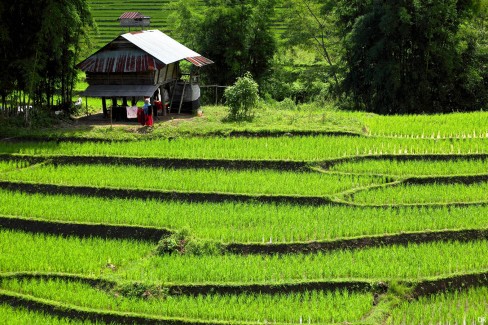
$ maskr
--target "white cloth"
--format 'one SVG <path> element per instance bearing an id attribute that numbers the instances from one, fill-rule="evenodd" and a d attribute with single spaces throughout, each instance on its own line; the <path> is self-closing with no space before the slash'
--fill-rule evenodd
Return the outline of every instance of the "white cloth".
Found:
<path id="1" fill-rule="evenodd" d="M 163 102 L 164 104 L 168 104 L 170 100 L 168 92 L 166 89 L 163 89 L 163 98 L 164 102 Z"/>
<path id="2" fill-rule="evenodd" d="M 128 106 L 126 107 L 127 117 L 128 119 L 132 119 L 137 118 L 137 111 L 138 107 L 136 106 L 131 106 L 133 107 Z"/>
<path id="3" fill-rule="evenodd" d="M 200 88 L 198 84 L 192 84 L 191 91 L 191 100 L 192 102 L 198 100 L 200 97 Z"/>

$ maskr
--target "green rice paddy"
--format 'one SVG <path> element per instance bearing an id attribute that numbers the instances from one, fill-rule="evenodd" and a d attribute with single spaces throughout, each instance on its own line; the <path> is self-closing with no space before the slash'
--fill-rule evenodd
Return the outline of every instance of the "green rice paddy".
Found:
<path id="1" fill-rule="evenodd" d="M 0 298 L 0 317 L 8 324 L 41 323 L 66 324 L 162 322 L 179 322 L 183 324 L 360 324 L 474 324 L 487 315 L 486 295 L 488 207 L 487 168 L 486 113 L 422 117 L 381 117 L 365 114 L 335 112 L 368 125 L 364 136 L 337 135 L 254 137 L 192 137 L 187 134 L 178 138 L 119 142 L 0 141 L 0 224 Z M 271 196 L 328 198 L 315 204 L 258 201 L 256 197 Z M 158 242 L 135 236 L 146 227 L 172 232 L 173 236 Z M 431 294 L 409 292 L 425 282 L 443 278 L 448 285 Z M 147 158 L 176 159 L 190 159 L 184 166 L 146 167 Z M 146 190 L 162 193 L 184 193 L 189 198 L 182 200 L 177 196 L 162 200 L 131 195 Z M 127 165 L 113 159 L 103 163 L 88 163 L 87 156 L 137 158 L 140 164 Z M 355 242 L 353 246 L 342 246 L 327 250 L 314 249 L 316 244 L 330 242 Z M 247 254 L 243 251 L 217 249 L 226 245 L 242 247 L 260 246 L 259 253 Z M 227 195 L 227 200 L 193 200 L 193 194 Z M 287 161 L 303 162 L 306 167 L 296 171 L 279 167 Z M 111 232 L 119 226 L 125 230 L 125 239 L 113 239 Z M 129 198 L 115 197 L 108 189 L 123 189 Z M 211 167 L 234 160 L 240 168 Z M 263 161 L 276 161 L 273 168 L 260 168 Z M 51 158 L 69 155 L 71 164 Z M 54 189 L 58 185 L 73 192 L 57 193 Z M 236 199 L 238 194 L 250 197 L 245 203 Z M 283 253 L 270 253 L 276 247 L 283 247 Z M 404 239 L 392 243 L 388 241 L 391 236 Z M 309 251 L 299 249 L 295 245 L 308 245 Z M 82 186 L 92 191 L 76 192 Z M 78 225 L 91 226 L 82 232 Z M 89 229 L 99 229 L 96 237 Z M 106 236 L 100 235 L 107 225 Z"/>

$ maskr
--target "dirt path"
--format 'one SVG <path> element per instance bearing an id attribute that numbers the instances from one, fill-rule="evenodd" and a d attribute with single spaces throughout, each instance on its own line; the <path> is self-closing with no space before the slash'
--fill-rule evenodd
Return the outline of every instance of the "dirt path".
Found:
<path id="1" fill-rule="evenodd" d="M 108 126 L 112 125 L 115 127 L 141 127 L 137 120 L 121 121 L 110 120 L 110 118 L 104 118 L 102 113 L 98 113 L 80 117 L 75 119 L 75 125 L 82 126 Z M 196 116 L 189 114 L 178 114 L 172 113 L 165 116 L 159 116 L 154 118 L 154 125 L 160 125 L 169 122 L 176 123 L 183 120 L 191 120 Z"/>

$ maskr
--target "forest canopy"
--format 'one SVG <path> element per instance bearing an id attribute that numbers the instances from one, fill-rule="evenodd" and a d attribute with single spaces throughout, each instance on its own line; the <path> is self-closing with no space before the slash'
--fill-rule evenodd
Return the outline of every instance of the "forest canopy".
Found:
<path id="1" fill-rule="evenodd" d="M 357 1 L 339 0 L 337 4 L 337 17 L 345 48 L 343 90 L 354 102 L 356 108 L 384 114 L 465 111 L 482 109 L 488 98 L 488 53 L 486 28 L 487 2 L 476 0 L 410 0 L 390 1 L 368 0 Z"/>

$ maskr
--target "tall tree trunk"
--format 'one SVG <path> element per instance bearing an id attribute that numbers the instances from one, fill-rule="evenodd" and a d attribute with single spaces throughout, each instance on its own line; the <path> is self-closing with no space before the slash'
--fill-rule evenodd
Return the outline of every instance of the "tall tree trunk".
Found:
<path id="1" fill-rule="evenodd" d="M 31 71 L 29 81 L 28 79 L 29 85 L 29 92 L 28 90 L 29 96 L 29 102 L 28 106 L 33 106 L 34 108 L 34 96 L 35 98 L 34 89 L 35 85 L 34 84 L 34 76 L 36 72 L 38 62 L 39 50 L 39 46 L 37 45 L 33 67 Z M 26 110 L 25 118 L 25 122 L 27 126 L 31 126 L 31 123 L 28 110 Z"/>

